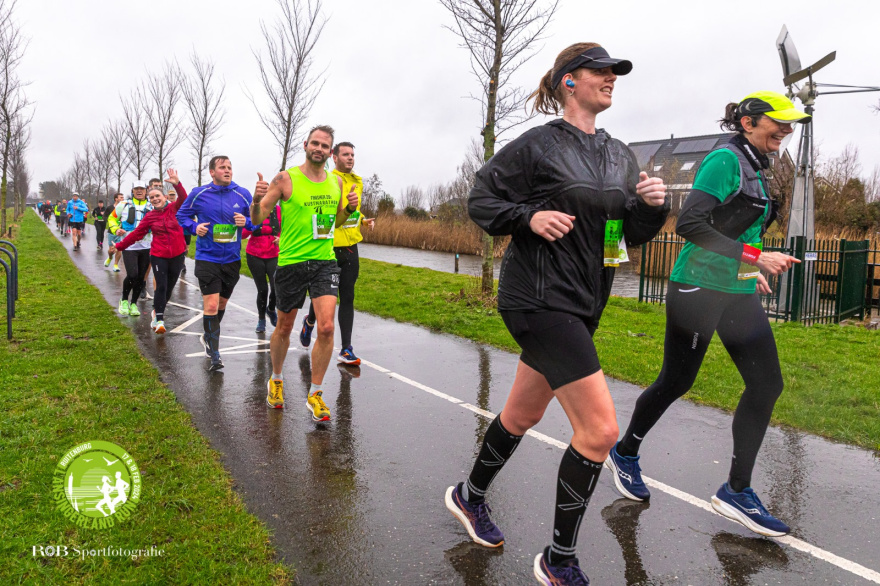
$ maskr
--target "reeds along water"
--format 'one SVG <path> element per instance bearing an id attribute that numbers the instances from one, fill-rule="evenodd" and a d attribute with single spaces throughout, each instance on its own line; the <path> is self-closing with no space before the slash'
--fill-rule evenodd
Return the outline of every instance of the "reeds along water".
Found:
<path id="1" fill-rule="evenodd" d="M 443 222 L 436 220 L 417 220 L 401 215 L 382 215 L 377 218 L 374 231 L 363 227 L 364 241 L 368 243 L 397 246 L 434 251 L 478 255 L 482 255 L 482 231 L 472 222 L 461 223 Z M 502 237 L 495 240 L 495 258 L 501 258 L 510 237 Z"/>

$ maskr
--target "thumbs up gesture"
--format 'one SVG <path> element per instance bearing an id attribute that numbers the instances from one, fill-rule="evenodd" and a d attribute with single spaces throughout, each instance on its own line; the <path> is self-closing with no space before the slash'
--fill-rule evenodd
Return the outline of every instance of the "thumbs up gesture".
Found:
<path id="1" fill-rule="evenodd" d="M 347 210 L 351 210 L 351 214 L 357 209 L 358 201 L 358 197 L 355 186 L 353 184 L 347 196 L 348 203 L 347 206 Z"/>
<path id="2" fill-rule="evenodd" d="M 255 204 L 259 204 L 268 191 L 269 185 L 264 179 L 262 174 L 258 172 L 258 180 L 255 187 L 253 195 L 253 201 Z"/>
<path id="3" fill-rule="evenodd" d="M 666 191 L 666 187 L 662 179 L 656 177 L 651 179 L 646 172 L 641 172 L 639 176 L 640 181 L 636 187 L 636 192 L 647 205 L 655 207 L 661 206 L 665 203 Z"/>

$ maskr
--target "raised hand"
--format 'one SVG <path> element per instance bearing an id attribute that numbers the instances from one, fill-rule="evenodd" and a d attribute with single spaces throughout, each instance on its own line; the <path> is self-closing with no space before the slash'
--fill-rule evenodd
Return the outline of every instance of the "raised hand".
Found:
<path id="1" fill-rule="evenodd" d="M 240 227 L 244 227 L 246 224 L 246 218 L 243 214 L 237 213 L 235 213 L 233 217 L 234 217 L 234 222 L 236 226 Z"/>
<path id="2" fill-rule="evenodd" d="M 164 181 L 173 184 L 171 185 L 176 185 L 180 183 L 179 177 L 176 170 L 170 168 L 166 170 L 168 176 Z"/>
<path id="3" fill-rule="evenodd" d="M 356 188 L 353 184 L 350 191 L 347 195 L 348 202 L 347 207 L 350 209 L 356 209 L 358 202 L 358 197 L 356 192 Z"/>
<path id="4" fill-rule="evenodd" d="M 265 181 L 262 174 L 258 172 L 258 180 L 255 187 L 253 195 L 253 202 L 258 205 L 266 194 L 267 194 L 269 186 L 268 182 Z"/>
<path id="5" fill-rule="evenodd" d="M 541 211 L 534 214 L 531 219 L 529 225 L 533 232 L 551 242 L 561 238 L 573 228 L 573 222 L 576 218 L 573 216 L 557 211 Z"/>
<path id="6" fill-rule="evenodd" d="M 636 187 L 636 193 L 641 197 L 645 204 L 654 207 L 661 206 L 665 203 L 666 191 L 666 187 L 662 179 L 656 177 L 651 179 L 646 172 L 641 172 L 639 176 L 640 180 Z"/>

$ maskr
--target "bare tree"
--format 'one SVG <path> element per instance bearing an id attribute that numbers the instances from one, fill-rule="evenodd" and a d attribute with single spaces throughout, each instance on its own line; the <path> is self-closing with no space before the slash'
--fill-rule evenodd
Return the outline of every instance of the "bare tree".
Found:
<path id="1" fill-rule="evenodd" d="M 18 76 L 17 71 L 28 43 L 17 24 L 11 17 L 17 1 L 0 0 L 0 130 L 2 130 L 2 179 L 0 179 L 0 234 L 6 234 L 6 220 L 8 172 L 16 123 L 26 115 L 24 113 L 30 103 L 22 90 L 26 85 Z"/>
<path id="2" fill-rule="evenodd" d="M 158 167 L 159 177 L 163 177 L 166 164 L 170 161 L 170 155 L 183 139 L 178 118 L 177 107 L 183 95 L 183 91 L 179 83 L 181 77 L 178 67 L 174 64 L 167 63 L 161 72 L 149 74 L 143 98 L 149 125 L 149 135 L 153 148 L 153 157 Z"/>
<path id="3" fill-rule="evenodd" d="M 197 185 L 202 185 L 203 171 L 207 168 L 211 140 L 217 136 L 226 112 L 220 107 L 225 90 L 225 81 L 216 79 L 214 70 L 215 64 L 209 59 L 202 59 L 194 51 L 190 59 L 194 72 L 194 77 L 181 76 L 181 87 L 189 123 L 184 133 L 196 161 Z"/>
<path id="4" fill-rule="evenodd" d="M 23 214 L 26 204 L 26 199 L 30 189 L 30 173 L 25 158 L 25 153 L 30 144 L 31 136 L 29 126 L 32 119 L 19 116 L 14 125 L 13 138 L 10 151 L 10 172 L 14 189 L 14 215 L 17 219 Z"/>
<path id="5" fill-rule="evenodd" d="M 361 202 L 361 210 L 367 217 L 374 216 L 378 213 L 378 205 L 379 201 L 385 194 L 381 181 L 377 174 L 375 174 L 363 180 L 363 192 Z"/>
<path id="6" fill-rule="evenodd" d="M 313 75 L 313 51 L 327 21 L 322 12 L 322 0 L 277 0 L 282 14 L 270 28 L 261 20 L 261 29 L 266 46 L 265 54 L 252 49 L 258 65 L 261 81 L 269 101 L 268 110 L 259 105 L 249 92 L 248 94 L 264 126 L 269 130 L 279 147 L 281 154 L 281 169 L 287 168 L 289 157 L 299 149 L 296 139 L 323 84 L 319 82 L 322 73 Z"/>
<path id="7" fill-rule="evenodd" d="M 111 182 L 114 172 L 113 137 L 107 135 L 107 130 L 112 127 L 112 123 L 102 128 L 102 136 L 100 140 L 96 141 L 94 153 L 96 170 L 95 172 L 97 187 L 95 199 L 92 203 L 93 207 L 97 205 L 97 200 L 108 196 Z"/>
<path id="8" fill-rule="evenodd" d="M 120 97 L 123 110 L 123 123 L 127 153 L 131 168 L 135 173 L 137 180 L 142 180 L 148 163 L 152 155 L 151 143 L 148 142 L 149 130 L 149 123 L 147 113 L 144 104 L 142 92 L 136 88 L 127 99 Z"/>
<path id="9" fill-rule="evenodd" d="M 68 173 L 65 184 L 68 189 L 66 196 L 70 196 L 73 192 L 82 193 L 86 191 L 89 182 L 88 167 L 78 153 L 74 155 L 74 161 Z"/>
<path id="10" fill-rule="evenodd" d="M 423 209 L 424 206 L 425 194 L 419 186 L 411 185 L 405 188 L 401 195 L 401 204 L 404 209 L 408 208 Z"/>
<path id="11" fill-rule="evenodd" d="M 439 0 L 442 5 L 453 14 L 455 25 L 446 27 L 457 35 L 470 54 L 472 71 L 482 88 L 479 96 L 472 96 L 480 102 L 482 109 L 483 160 L 487 161 L 494 153 L 496 138 L 505 131 L 529 119 L 524 107 L 529 92 L 519 87 L 509 85 L 513 73 L 534 55 L 536 43 L 540 38 L 558 6 L 558 0 Z M 483 239 L 482 292 L 490 295 L 493 289 L 494 238 L 484 233 Z"/>
<path id="12" fill-rule="evenodd" d="M 128 170 L 131 162 L 128 149 L 126 147 L 126 134 L 124 122 L 117 121 L 109 124 L 102 130 L 103 139 L 108 148 L 109 162 L 112 178 L 115 179 L 115 192 L 121 191 L 121 185 L 122 179 Z"/>

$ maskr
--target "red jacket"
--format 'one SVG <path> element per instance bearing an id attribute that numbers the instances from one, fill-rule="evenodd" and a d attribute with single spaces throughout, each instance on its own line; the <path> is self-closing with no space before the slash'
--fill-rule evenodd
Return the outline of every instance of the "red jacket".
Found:
<path id="1" fill-rule="evenodd" d="M 176 214 L 187 198 L 187 193 L 180 183 L 174 186 L 178 196 L 174 202 L 166 204 L 161 210 L 154 209 L 145 214 L 143 218 L 134 231 L 127 234 L 121 242 L 114 246 L 119 250 L 124 250 L 129 246 L 139 241 L 150 231 L 152 232 L 152 241 L 150 251 L 151 256 L 163 258 L 173 258 L 182 254 L 186 251 L 186 244 L 184 239 L 183 230 L 177 221 Z"/>
<path id="2" fill-rule="evenodd" d="M 246 249 L 246 254 L 265 259 L 277 258 L 279 255 L 279 244 L 274 238 L 280 236 L 281 216 L 281 210 L 280 205 L 276 207 L 276 213 L 278 220 L 278 233 L 274 233 L 268 216 L 256 231 L 252 232 L 246 229 L 243 230 L 242 238 L 248 238 L 250 235 Z"/>

